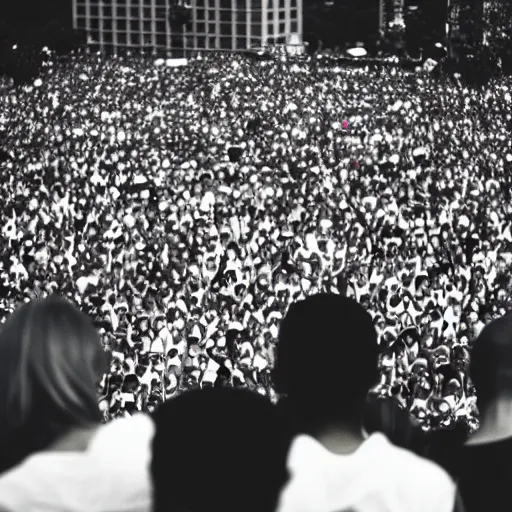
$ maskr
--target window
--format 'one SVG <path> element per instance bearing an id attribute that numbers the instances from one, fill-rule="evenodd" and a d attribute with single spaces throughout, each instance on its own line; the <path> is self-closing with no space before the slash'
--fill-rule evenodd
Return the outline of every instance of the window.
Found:
<path id="1" fill-rule="evenodd" d="M 197 42 L 196 46 L 199 48 L 205 48 L 206 41 L 206 37 L 204 36 L 198 36 L 197 38 Z"/>
<path id="2" fill-rule="evenodd" d="M 247 46 L 247 39 L 244 37 L 237 37 L 236 40 L 237 48 L 240 49 L 245 49 Z"/>
<path id="3" fill-rule="evenodd" d="M 80 5 L 78 6 L 77 7 L 77 15 L 80 16 L 85 16 L 85 7 L 81 5 Z"/>
<path id="4" fill-rule="evenodd" d="M 220 49 L 228 50 L 232 49 L 232 42 L 231 37 L 220 37 Z"/>
<path id="5" fill-rule="evenodd" d="M 236 32 L 238 36 L 245 36 L 247 33 L 247 23 L 237 23 L 236 28 Z"/>
<path id="6" fill-rule="evenodd" d="M 136 18 L 138 19 L 140 15 L 139 8 L 140 7 L 136 7 L 132 6 L 129 10 L 130 16 L 132 18 Z"/>
<path id="7" fill-rule="evenodd" d="M 286 10 L 282 9 L 280 9 L 279 12 L 279 20 L 281 21 L 285 21 L 286 19 Z"/>
<path id="8" fill-rule="evenodd" d="M 135 20 L 133 19 L 129 21 L 129 28 L 131 32 L 137 32 L 141 29 L 140 28 L 139 20 Z"/>
<path id="9" fill-rule="evenodd" d="M 197 9 L 196 14 L 197 12 L 196 19 L 199 20 L 204 20 L 206 15 L 205 10 L 206 9 Z"/>
<path id="10" fill-rule="evenodd" d="M 152 25 L 151 21 L 149 21 L 145 20 L 147 21 L 143 21 L 143 31 L 147 32 L 151 32 L 152 30 Z"/>
<path id="11" fill-rule="evenodd" d="M 279 30 L 281 34 L 284 34 L 286 30 L 286 24 L 284 23 L 280 23 L 279 26 Z"/>
<path id="12" fill-rule="evenodd" d="M 140 35 L 137 33 L 132 33 L 130 39 L 129 43 L 136 46 L 139 46 L 141 42 Z"/>
<path id="13" fill-rule="evenodd" d="M 231 11 L 221 11 L 220 14 L 220 18 L 221 22 L 231 24 L 232 20 L 231 13 Z"/>
<path id="14" fill-rule="evenodd" d="M 219 5 L 221 9 L 230 9 L 232 8 L 232 4 L 231 0 L 219 0 Z"/>
<path id="15" fill-rule="evenodd" d="M 291 21 L 290 32 L 293 33 L 297 33 L 298 31 L 298 23 L 296 19 L 292 19 Z"/>
<path id="16" fill-rule="evenodd" d="M 117 22 L 117 30 L 126 32 L 127 28 L 127 21 L 124 19 L 118 19 Z"/>
<path id="17" fill-rule="evenodd" d="M 161 33 L 165 33 L 167 30 L 167 23 L 164 21 L 157 21 L 156 24 L 156 31 Z"/>
<path id="18" fill-rule="evenodd" d="M 123 45 L 125 45 L 127 42 L 127 34 L 124 32 L 120 32 L 117 34 L 117 38 L 118 44 Z"/>
<path id="19" fill-rule="evenodd" d="M 219 32 L 221 36 L 231 37 L 232 32 L 232 28 L 231 24 L 221 24 L 220 26 L 220 30 Z M 214 36 L 215 32 L 214 32 L 209 33 Z"/>
<path id="20" fill-rule="evenodd" d="M 197 22 L 196 27 L 197 33 L 199 33 L 204 34 L 206 30 L 206 24 L 203 22 Z"/>
<path id="21" fill-rule="evenodd" d="M 217 42 L 218 38 L 215 36 L 213 36 L 211 35 L 207 37 L 208 48 L 211 49 L 217 49 Z"/>
<path id="22" fill-rule="evenodd" d="M 157 48 L 158 47 L 166 46 L 167 42 L 166 35 L 161 34 L 157 34 L 156 41 Z"/>
<path id="23" fill-rule="evenodd" d="M 217 28 L 215 23 L 209 23 L 208 26 L 208 33 L 211 34 L 215 34 Z"/>
<path id="24" fill-rule="evenodd" d="M 152 17 L 152 9 L 147 7 L 146 6 L 143 10 L 143 14 L 144 18 L 149 19 L 153 18 Z"/>
<path id="25" fill-rule="evenodd" d="M 120 18 L 126 18 L 127 12 L 126 8 L 124 7 L 118 6 L 117 9 L 117 17 Z"/>

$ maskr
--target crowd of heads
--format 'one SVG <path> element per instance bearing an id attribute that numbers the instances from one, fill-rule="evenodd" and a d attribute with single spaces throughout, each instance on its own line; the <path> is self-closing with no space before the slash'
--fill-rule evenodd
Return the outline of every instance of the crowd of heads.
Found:
<path id="1" fill-rule="evenodd" d="M 104 420 L 150 408 L 188 388 L 228 385 L 246 387 L 275 399 L 272 370 L 279 323 L 290 303 L 322 290 L 356 298 L 372 316 L 380 346 L 380 382 L 374 393 L 393 396 L 428 429 L 457 424 L 476 426 L 475 395 L 467 374 L 469 344 L 484 324 L 508 309 L 512 239 L 509 171 L 512 159 L 509 79 L 494 80 L 483 89 L 467 89 L 455 80 L 437 79 L 424 72 L 408 72 L 392 67 L 342 68 L 311 61 L 254 61 L 242 56 L 215 55 L 198 58 L 179 68 L 136 58 L 77 57 L 60 64 L 47 62 L 35 84 L 6 91 L 0 98 L 0 139 L 3 152 L 0 308 L 5 318 L 18 303 L 58 291 L 88 312 L 112 358 L 109 374 L 102 382 L 100 408 Z M 328 361 L 321 377 L 313 364 L 302 377 L 311 396 L 331 379 L 344 348 L 324 353 L 314 336 L 303 350 Z M 342 385 L 350 385 L 349 371 Z"/>

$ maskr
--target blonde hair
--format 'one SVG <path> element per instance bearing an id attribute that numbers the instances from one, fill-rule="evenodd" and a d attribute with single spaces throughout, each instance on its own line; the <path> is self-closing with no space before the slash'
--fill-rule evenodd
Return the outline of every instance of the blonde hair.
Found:
<path id="1" fill-rule="evenodd" d="M 100 423 L 101 417 L 97 397 L 97 386 L 108 367 L 108 360 L 97 331 L 90 318 L 65 299 L 58 296 L 52 296 L 45 299 L 38 299 L 21 305 L 8 317 L 0 332 L 0 473 L 21 462 L 26 456 L 46 448 L 73 427 L 80 427 Z"/>

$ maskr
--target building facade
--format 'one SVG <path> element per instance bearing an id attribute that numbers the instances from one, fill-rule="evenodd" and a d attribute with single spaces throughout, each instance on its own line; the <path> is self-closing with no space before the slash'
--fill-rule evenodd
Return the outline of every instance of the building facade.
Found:
<path id="1" fill-rule="evenodd" d="M 302 40 L 302 0 L 190 0 L 191 21 L 181 28 L 172 30 L 169 21 L 170 8 L 166 0 L 73 0 L 73 19 L 75 28 L 84 30 L 89 34 L 89 46 L 96 50 L 108 50 L 117 51 L 123 49 L 143 50 L 155 54 L 164 52 L 171 53 L 176 49 L 182 51 L 213 50 L 236 51 L 278 43 L 286 44 L 290 38 Z"/>

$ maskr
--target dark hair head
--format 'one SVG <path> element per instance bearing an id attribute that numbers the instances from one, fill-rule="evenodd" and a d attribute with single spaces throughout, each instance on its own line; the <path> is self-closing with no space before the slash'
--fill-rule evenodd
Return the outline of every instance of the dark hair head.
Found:
<path id="1" fill-rule="evenodd" d="M 163 404 L 155 413 L 156 432 L 153 442 L 153 456 L 151 466 L 154 494 L 154 512 L 178 511 L 199 512 L 218 510 L 237 512 L 242 508 L 251 512 L 273 512 L 277 505 L 278 496 L 288 477 L 286 462 L 292 435 L 286 422 L 278 409 L 265 397 L 244 389 L 219 388 L 189 391 Z"/>
<path id="2" fill-rule="evenodd" d="M 302 418 L 314 418 L 318 420 L 318 426 L 326 422 L 348 419 L 352 420 L 360 413 L 368 392 L 378 377 L 378 350 L 377 335 L 371 316 L 360 304 L 349 298 L 333 294 L 318 294 L 292 304 L 281 324 L 277 349 L 274 377 L 277 393 L 286 394 L 289 402 Z"/>
<path id="3" fill-rule="evenodd" d="M 486 325 L 474 343 L 471 353 L 470 364 L 470 376 L 476 388 L 479 406 L 484 409 L 489 402 L 501 396 L 512 396 L 512 315 L 510 313 L 493 321 Z"/>
<path id="4" fill-rule="evenodd" d="M 7 470 L 23 460 L 26 456 L 46 448 L 72 427 L 92 425 L 102 421 L 97 398 L 97 387 L 108 367 L 108 359 L 102 347 L 99 335 L 89 317 L 63 298 L 53 296 L 23 304 L 7 319 L 0 332 L 0 472 Z"/>

